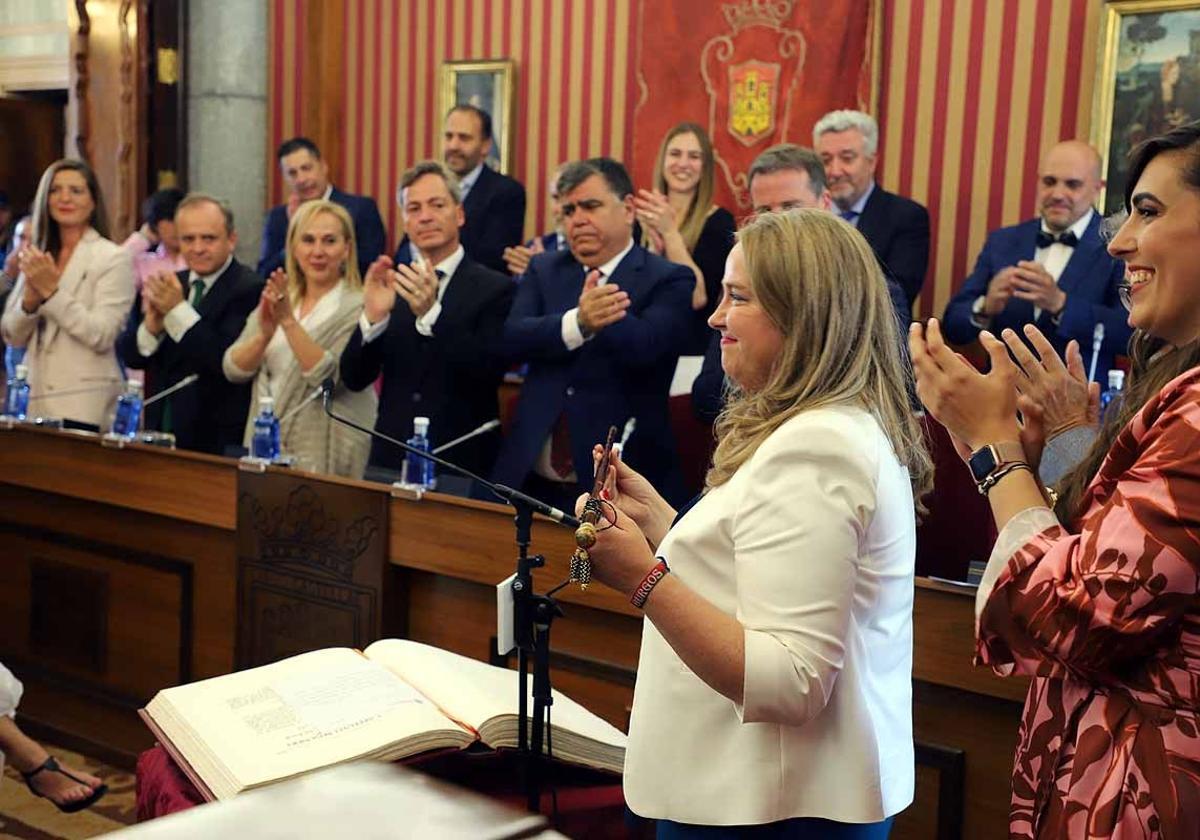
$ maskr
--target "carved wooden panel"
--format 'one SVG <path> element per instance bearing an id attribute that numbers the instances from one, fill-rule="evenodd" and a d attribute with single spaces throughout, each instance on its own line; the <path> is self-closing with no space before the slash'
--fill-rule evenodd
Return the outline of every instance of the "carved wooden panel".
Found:
<path id="1" fill-rule="evenodd" d="M 0 544 L 4 544 L 4 561 L 0 566 L 0 589 L 5 595 L 0 606 L 0 660 L 71 687 L 77 691 L 134 709 L 162 688 L 191 680 L 193 578 L 189 565 L 92 539 L 72 537 L 28 526 L 0 522 Z"/>
<path id="2" fill-rule="evenodd" d="M 239 579 L 239 619 L 236 663 L 239 668 L 255 666 L 306 651 L 333 646 L 364 647 L 381 636 L 387 562 L 387 494 L 375 488 L 327 482 L 315 476 L 274 469 L 263 474 L 244 472 L 239 474 L 238 553 Z"/>

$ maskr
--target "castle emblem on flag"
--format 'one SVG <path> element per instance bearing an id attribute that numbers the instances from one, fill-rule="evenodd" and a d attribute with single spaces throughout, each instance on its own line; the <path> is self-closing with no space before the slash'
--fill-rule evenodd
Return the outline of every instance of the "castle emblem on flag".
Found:
<path id="1" fill-rule="evenodd" d="M 730 133 L 742 143 L 748 146 L 757 143 L 774 132 L 777 94 L 780 72 L 780 65 L 751 60 L 729 68 L 729 81 L 730 99 L 728 128 Z"/>

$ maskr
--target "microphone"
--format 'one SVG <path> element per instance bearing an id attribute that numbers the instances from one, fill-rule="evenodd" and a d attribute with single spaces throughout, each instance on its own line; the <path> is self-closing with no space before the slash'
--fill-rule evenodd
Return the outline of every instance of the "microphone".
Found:
<path id="1" fill-rule="evenodd" d="M 175 384 L 159 392 L 143 401 L 143 408 L 147 407 L 195 383 L 199 378 L 198 374 L 193 373 L 185 377 Z"/>
<path id="2" fill-rule="evenodd" d="M 334 421 L 368 435 L 373 438 L 385 441 L 408 453 L 427 459 L 444 468 L 477 482 L 488 489 L 500 498 L 514 505 L 523 504 L 534 512 L 542 514 L 554 521 L 573 529 L 579 527 L 579 520 L 563 511 L 508 486 L 492 482 L 464 468 L 435 455 L 413 447 L 406 443 L 377 431 L 363 426 L 354 421 L 334 413 L 331 406 L 332 395 L 335 385 L 331 376 L 322 382 L 323 406 L 325 414 Z"/>
<path id="3" fill-rule="evenodd" d="M 1089 381 L 1096 381 L 1096 370 L 1098 358 L 1105 334 L 1104 324 L 1099 322 L 1095 325 L 1093 333 L 1092 352 L 1088 377 Z"/>
<path id="4" fill-rule="evenodd" d="M 473 438 L 495 429 L 501 425 L 499 419 L 492 419 L 483 424 L 471 431 L 433 449 L 432 454 L 438 454 Z"/>
<path id="5" fill-rule="evenodd" d="M 325 392 L 325 384 L 324 382 L 319 386 L 303 400 L 279 418 L 279 423 L 281 424 L 293 416 L 305 407 L 317 399 L 323 396 Z"/>
<path id="6" fill-rule="evenodd" d="M 114 386 L 122 384 L 124 380 L 114 377 L 106 381 L 106 384 L 51 392 L 47 392 L 30 396 L 29 402 L 32 403 L 39 400 L 68 396 L 73 396 L 86 394 L 107 392 L 112 390 Z"/>

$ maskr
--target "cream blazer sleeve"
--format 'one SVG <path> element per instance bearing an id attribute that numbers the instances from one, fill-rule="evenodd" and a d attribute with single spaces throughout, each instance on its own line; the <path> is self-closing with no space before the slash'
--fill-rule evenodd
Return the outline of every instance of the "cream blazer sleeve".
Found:
<path id="1" fill-rule="evenodd" d="M 113 348 L 126 320 L 136 293 L 131 259 L 128 253 L 106 240 L 97 240 L 90 244 L 85 270 L 95 276 L 93 302 L 87 307 L 77 299 L 73 289 L 61 287 L 39 309 L 40 314 L 58 324 L 59 328 L 93 351 L 101 354 Z"/>
<path id="2" fill-rule="evenodd" d="M 26 281 L 22 272 L 7 300 L 2 321 L 0 321 L 0 334 L 7 345 L 25 348 L 36 327 L 39 316 L 37 310 L 33 313 L 26 313 L 21 305 Z"/>
<path id="3" fill-rule="evenodd" d="M 743 492 L 733 519 L 734 567 L 737 618 L 744 627 L 745 667 L 743 704 L 736 709 L 743 723 L 768 722 L 801 726 L 821 712 L 829 700 L 845 658 L 862 542 L 875 510 L 879 452 L 833 415 L 814 412 L 802 422 L 785 424 L 763 444 L 748 463 Z M 797 560 L 805 560 L 804 574 L 797 574 Z"/>

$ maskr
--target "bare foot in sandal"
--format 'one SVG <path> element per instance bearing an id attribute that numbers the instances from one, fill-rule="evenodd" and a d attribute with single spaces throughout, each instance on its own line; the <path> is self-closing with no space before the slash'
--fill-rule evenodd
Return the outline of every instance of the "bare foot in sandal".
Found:
<path id="1" fill-rule="evenodd" d="M 59 763 L 50 756 L 43 747 L 22 732 L 11 718 L 0 716 L 0 749 L 8 755 L 14 767 L 21 772 L 31 792 L 40 797 L 47 798 L 62 811 L 73 812 L 89 806 L 99 799 L 107 790 L 101 779 L 93 775 Z"/>

